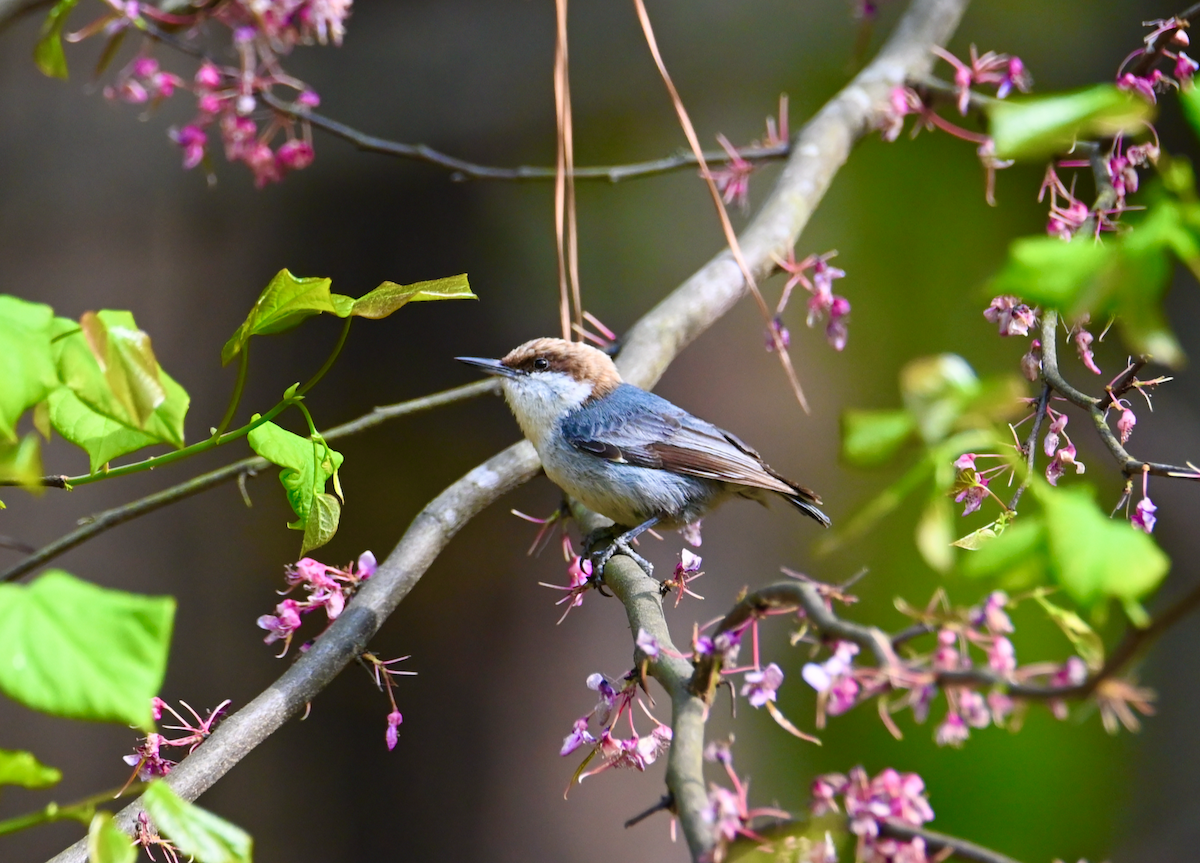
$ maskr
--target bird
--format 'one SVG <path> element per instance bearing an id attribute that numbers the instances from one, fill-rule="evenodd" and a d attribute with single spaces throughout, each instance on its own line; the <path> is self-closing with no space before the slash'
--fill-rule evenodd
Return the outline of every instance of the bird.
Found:
<path id="1" fill-rule="evenodd" d="M 666 399 L 623 381 L 610 355 L 590 345 L 556 338 L 537 338 L 519 346 L 500 359 L 461 357 L 455 359 L 499 378 L 506 401 L 526 438 L 533 444 L 548 478 L 587 508 L 614 521 L 610 543 L 592 564 L 598 576 L 616 551 L 629 555 L 651 576 L 654 567 L 631 548 L 632 541 L 649 528 L 680 529 L 691 526 L 728 499 L 739 497 L 764 503 L 777 495 L 826 528 L 831 524 L 816 493 L 779 475 L 757 452 L 733 434 L 691 414 Z"/>

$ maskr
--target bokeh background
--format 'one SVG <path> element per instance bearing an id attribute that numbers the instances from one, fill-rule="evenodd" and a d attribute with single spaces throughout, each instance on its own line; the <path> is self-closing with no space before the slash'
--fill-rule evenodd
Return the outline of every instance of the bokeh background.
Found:
<path id="1" fill-rule="evenodd" d="M 371 154 L 317 133 L 317 163 L 278 186 L 256 192 L 244 167 L 218 163 L 216 188 L 182 169 L 165 129 L 191 116 L 186 94 L 151 115 L 105 100 L 88 76 L 99 46 L 69 46 L 70 83 L 42 78 L 29 59 L 40 22 L 30 15 L 0 33 L 0 291 L 51 304 L 64 316 L 98 308 L 132 309 L 166 369 L 192 393 L 189 438 L 201 439 L 222 413 L 233 375 L 219 366 L 219 350 L 273 272 L 331 276 L 337 291 L 359 295 L 377 284 L 468 272 L 480 302 L 414 305 L 387 321 L 357 323 L 342 359 L 308 401 L 319 424 L 327 427 L 383 405 L 474 379 L 455 354 L 491 356 L 557 328 L 551 184 L 452 183 L 444 171 Z M 374 641 L 383 656 L 412 655 L 398 694 L 405 720 L 395 752 L 384 749 L 386 699 L 353 667 L 315 701 L 309 719 L 288 723 L 201 800 L 253 832 L 259 861 L 440 860 L 686 860 L 661 815 L 625 832 L 619 825 L 661 795 L 661 764 L 644 775 L 610 772 L 562 795 L 576 762 L 556 753 L 573 720 L 591 707 L 589 672 L 624 673 L 632 650 L 620 605 L 593 594 L 558 627 L 557 595 L 537 584 L 566 580 L 556 549 L 526 557 L 535 530 L 507 512 L 550 513 L 557 490 L 539 478 L 472 522 L 453 542 Z M 988 208 L 973 148 L 939 135 L 911 140 L 865 142 L 843 170 L 798 245 L 798 255 L 837 248 L 854 314 L 847 351 L 836 355 L 792 307 L 793 356 L 814 408 L 808 417 L 794 405 L 775 360 L 763 351 L 758 312 L 746 301 L 684 352 L 663 378 L 658 392 L 751 440 L 780 471 L 820 490 L 837 523 L 899 474 L 839 466 L 837 420 L 843 408 L 897 406 L 897 370 L 914 356 L 957 351 L 982 374 L 1012 372 L 1024 347 L 983 322 L 986 286 L 1012 237 L 1041 230 L 1037 166 L 1002 172 L 996 208 Z M 1200 750 L 1195 741 L 1200 621 L 1191 617 L 1162 640 L 1140 671 L 1161 697 L 1141 735 L 1110 738 L 1086 710 L 1061 723 L 1035 707 L 1021 732 L 977 731 L 962 751 L 934 747 L 932 729 L 901 718 L 904 741 L 894 741 L 869 709 L 832 720 L 820 749 L 793 739 L 743 703 L 734 723 L 720 697 L 711 733 L 737 733 L 736 765 L 753 779 L 752 801 L 801 810 L 813 774 L 861 764 L 921 772 L 940 828 L 1027 860 L 1191 861 L 1200 838 Z M 287 68 L 321 92 L 324 112 L 365 131 L 497 165 L 553 163 L 553 3 L 524 0 L 358 2 L 342 49 L 298 49 Z M 110 587 L 176 595 L 180 610 L 164 697 L 207 708 L 227 697 L 242 706 L 284 669 L 253 620 L 270 609 L 299 545 L 275 477 L 251 480 L 252 509 L 228 485 L 111 531 L 57 561 L 76 575 Z M 845 0 L 698 0 L 650 5 L 666 60 L 704 138 L 754 139 L 786 91 L 795 128 L 853 72 L 857 25 Z M 785 509 L 732 505 L 705 524 L 703 602 L 670 611 L 678 636 L 727 609 L 741 587 L 773 581 L 783 564 L 835 582 L 866 566 L 856 617 L 899 627 L 894 596 L 922 605 L 940 584 L 957 603 L 974 603 L 989 585 L 936 576 L 914 552 L 915 504 L 850 549 L 816 558 L 813 525 Z M 619 333 L 714 253 L 722 242 L 705 190 L 692 172 L 614 185 L 582 184 L 578 195 L 584 304 Z M 488 398 L 393 423 L 340 443 L 347 503 L 340 532 L 319 557 L 337 563 L 369 548 L 382 558 L 428 498 L 519 434 L 501 401 Z M 674 152 L 684 143 L 629 5 L 577 0 L 570 6 L 577 164 L 633 161 Z M 1144 33 L 1139 22 L 1175 11 L 1153 2 L 974 3 L 952 44 L 1020 54 L 1043 91 L 1107 79 Z M 134 732 L 47 718 L 0 700 L 0 746 L 31 750 L 66 773 L 54 794 L 8 790 L 0 800 L 0 817 L 122 784 Z M 240 443 L 203 459 L 69 493 L 6 494 L 0 532 L 38 546 L 71 529 L 76 520 L 246 454 Z M 316 319 L 256 345 L 245 410 L 262 409 L 323 361 L 339 325 Z M 1200 391 L 1186 370 L 1139 417 L 1134 452 L 1177 463 L 1200 454 Z M 1163 598 L 1194 583 L 1196 488 L 1157 482 L 1158 537 L 1176 563 Z M 773 626 L 769 651 L 787 673 L 780 704 L 796 723 L 811 729 L 814 697 L 798 676 L 807 655 Z M 41 860 L 82 835 L 78 825 L 62 824 L 0 840 L 0 860 Z M 1016 614 L 1018 657 L 1064 659 L 1070 645 L 1035 613 Z M 1200 356 L 1200 299 L 1182 274 L 1168 304 L 1186 350 Z M 1111 501 L 1119 486 L 1092 438 L 1078 434 L 1088 479 Z M 1165 148 L 1180 154 L 1196 150 L 1168 97 L 1160 125 Z M 48 471 L 84 472 L 84 455 L 57 441 L 47 448 Z M 647 552 L 668 569 L 681 544 L 673 534 Z M 1097 359 L 1115 374 L 1125 359 L 1119 343 L 1105 343 Z M 877 45 L 901 9 L 887 1 L 871 44 Z M 760 203 L 778 168 L 755 174 L 751 202 Z M 190 61 L 160 51 L 164 65 L 190 76 Z M 101 9 L 85 0 L 73 25 Z"/>

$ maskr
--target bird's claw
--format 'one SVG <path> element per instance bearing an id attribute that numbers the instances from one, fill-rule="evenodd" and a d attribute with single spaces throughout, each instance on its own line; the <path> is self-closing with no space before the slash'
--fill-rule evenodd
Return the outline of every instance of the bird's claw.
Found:
<path id="1" fill-rule="evenodd" d="M 615 538 L 600 552 L 593 557 L 593 571 L 602 576 L 605 567 L 611 558 L 618 552 L 622 553 L 632 559 L 649 577 L 653 577 L 653 565 L 632 548 L 624 534 Z"/>

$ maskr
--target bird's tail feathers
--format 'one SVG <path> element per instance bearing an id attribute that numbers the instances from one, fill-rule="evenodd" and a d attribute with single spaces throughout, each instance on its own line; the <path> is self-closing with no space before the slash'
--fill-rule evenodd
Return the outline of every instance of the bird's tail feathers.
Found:
<path id="1" fill-rule="evenodd" d="M 813 492 L 798 486 L 795 494 L 782 494 L 786 500 L 806 515 L 818 522 L 825 528 L 829 528 L 831 524 L 829 517 L 814 504 L 821 501 Z"/>

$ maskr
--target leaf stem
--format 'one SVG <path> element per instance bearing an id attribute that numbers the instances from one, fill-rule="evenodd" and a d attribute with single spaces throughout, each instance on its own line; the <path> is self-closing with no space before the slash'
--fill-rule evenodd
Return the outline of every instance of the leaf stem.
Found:
<path id="1" fill-rule="evenodd" d="M 66 820 L 75 820 L 86 824 L 91 820 L 97 805 L 117 799 L 127 794 L 136 795 L 146 788 L 146 783 L 134 783 L 123 789 L 109 790 L 92 795 L 74 803 L 62 805 L 52 802 L 38 811 L 0 821 L 0 835 L 5 835 L 43 824 Z"/>
<path id="2" fill-rule="evenodd" d="M 225 414 L 217 428 L 213 433 L 212 437 L 219 438 L 231 424 L 234 418 L 242 396 L 248 372 L 248 353 L 249 343 L 243 345 L 240 353 L 237 377 L 229 405 Z"/>
<path id="3" fill-rule="evenodd" d="M 349 316 L 345 320 L 341 333 L 330 355 L 322 366 L 309 381 L 297 390 L 296 395 L 302 396 L 318 383 L 331 368 L 339 355 L 347 339 L 351 324 L 354 316 Z"/>

